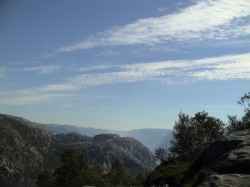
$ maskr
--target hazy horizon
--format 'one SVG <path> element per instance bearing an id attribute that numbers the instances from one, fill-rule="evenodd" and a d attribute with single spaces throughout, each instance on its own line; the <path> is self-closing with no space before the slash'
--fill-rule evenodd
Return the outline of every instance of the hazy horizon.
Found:
<path id="1" fill-rule="evenodd" d="M 109 129 L 105 129 L 105 127 L 103 128 L 97 128 L 85 126 L 74 125 L 66 124 L 58 124 L 52 123 L 49 123 L 45 124 L 42 125 L 54 125 L 58 126 L 56 125 L 63 126 L 71 126 L 83 128 L 92 129 L 98 129 L 103 130 L 114 131 L 123 132 L 130 131 L 145 130 L 171 130 L 174 128 L 169 129 L 171 128 L 167 129 L 169 128 L 152 128 L 154 127 L 150 128 L 139 128 L 131 129 L 121 130 Z"/>
<path id="2" fill-rule="evenodd" d="M 242 115 L 244 109 L 236 103 L 242 95 L 249 91 L 250 79 L 250 0 L 189 0 L 185 1 L 163 0 L 148 1 L 142 0 L 134 1 L 130 0 L 124 1 L 109 0 L 105 1 L 92 0 L 80 1 L 57 0 L 53 1 L 12 0 L 0 2 L 0 84 L 0 113 L 19 116 L 38 123 L 44 123 L 65 124 L 103 129 L 126 130 L 147 128 L 166 129 L 172 129 L 180 111 L 192 115 L 203 110 L 227 123 L 227 115 Z"/>

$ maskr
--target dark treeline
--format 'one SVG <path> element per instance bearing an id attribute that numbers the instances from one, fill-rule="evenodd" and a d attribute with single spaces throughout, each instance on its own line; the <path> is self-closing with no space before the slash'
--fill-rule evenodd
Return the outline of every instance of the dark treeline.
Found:
<path id="1" fill-rule="evenodd" d="M 73 187 L 92 186 L 109 187 L 136 186 L 140 186 L 143 180 L 144 179 L 142 175 L 138 175 L 137 177 L 133 177 L 125 168 L 121 160 L 117 160 L 112 164 L 112 168 L 108 171 L 104 170 L 104 168 L 98 165 L 91 164 L 89 160 L 82 154 L 81 154 L 79 150 L 73 149 L 66 149 L 64 153 L 61 156 L 61 167 L 55 169 L 45 170 L 38 176 L 36 184 L 42 187 L 58 187 L 56 186 L 70 187 L 75 186 Z"/>
<path id="2" fill-rule="evenodd" d="M 140 174 L 138 177 L 132 177 L 126 170 L 121 160 L 117 160 L 114 162 L 110 171 L 106 171 L 100 166 L 91 164 L 89 160 L 82 154 L 78 150 L 72 149 L 67 149 L 61 156 L 61 166 L 56 169 L 45 170 L 38 176 L 36 184 L 42 187 L 73 187 L 91 186 L 106 187 L 139 186 L 142 182 L 143 178 Z"/>

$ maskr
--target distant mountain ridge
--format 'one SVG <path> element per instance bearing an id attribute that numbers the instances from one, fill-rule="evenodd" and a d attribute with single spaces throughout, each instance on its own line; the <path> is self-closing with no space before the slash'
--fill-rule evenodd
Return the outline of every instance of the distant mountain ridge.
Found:
<path id="1" fill-rule="evenodd" d="M 132 137 L 138 140 L 144 145 L 150 149 L 153 153 L 158 147 L 161 147 L 168 148 L 170 144 L 170 140 L 172 136 L 172 129 L 154 129 L 152 128 L 138 129 L 126 131 L 119 131 L 103 129 L 81 127 L 70 125 L 49 124 L 44 124 L 43 126 L 48 129 L 54 134 L 58 134 L 63 133 L 63 134 L 72 133 L 77 133 L 88 136 L 93 137 L 96 135 L 101 134 L 117 134 L 121 136 L 122 137 Z"/>
<path id="2" fill-rule="evenodd" d="M 93 137 L 94 136 L 98 134 L 106 134 L 111 133 L 118 134 L 117 131 L 108 130 L 102 129 L 98 129 L 87 127 L 80 127 L 72 125 L 68 125 L 52 124 L 42 124 L 45 128 L 49 129 L 53 134 L 61 134 L 74 133 L 78 133 L 84 135 Z"/>

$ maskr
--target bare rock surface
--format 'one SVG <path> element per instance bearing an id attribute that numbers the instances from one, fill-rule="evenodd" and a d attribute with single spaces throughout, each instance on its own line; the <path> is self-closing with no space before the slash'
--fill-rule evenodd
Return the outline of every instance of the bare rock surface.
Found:
<path id="1" fill-rule="evenodd" d="M 25 120 L 25 119 L 13 116 L 0 114 L 0 134 L 1 132 L 0 141 L 0 186 L 5 186 L 1 183 L 5 180 L 9 182 L 12 181 L 15 183 L 23 182 L 26 175 L 30 175 L 39 172 L 39 168 L 43 165 L 44 161 L 44 156 L 47 152 L 49 148 L 51 140 L 49 133 L 41 128 L 35 123 Z"/>
<path id="2" fill-rule="evenodd" d="M 249 187 L 250 185 L 250 175 L 240 174 L 218 174 L 216 175 L 211 175 L 207 177 L 199 187 L 235 187 Z"/>
<path id="3" fill-rule="evenodd" d="M 233 133 L 229 134 L 229 135 L 222 139 L 217 141 L 210 145 L 203 155 L 202 162 L 207 163 L 216 173 L 206 177 L 203 181 L 199 186 L 227 187 L 250 187 L 250 129 L 246 129 L 246 130 Z"/>

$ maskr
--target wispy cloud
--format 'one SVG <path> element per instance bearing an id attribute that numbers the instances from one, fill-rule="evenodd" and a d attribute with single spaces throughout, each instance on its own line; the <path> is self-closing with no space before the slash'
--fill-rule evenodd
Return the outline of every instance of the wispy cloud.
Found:
<path id="1" fill-rule="evenodd" d="M 105 69 L 112 69 L 112 72 L 106 73 L 85 74 L 76 76 L 71 78 L 71 82 L 76 82 L 83 85 L 91 85 L 110 84 L 126 82 L 133 82 L 151 80 L 161 80 L 168 79 L 171 83 L 171 81 L 175 82 L 175 78 L 185 78 L 191 80 L 219 80 L 242 79 L 250 79 L 250 52 L 245 54 L 235 55 L 229 55 L 218 57 L 212 58 L 208 58 L 193 60 L 164 61 L 159 62 L 145 63 L 141 63 L 125 65 L 116 66 L 112 65 L 108 67 L 107 65 Z"/>
<path id="2" fill-rule="evenodd" d="M 20 96 L 4 100 L 5 101 L 1 101 L 1 104 L 14 105 L 27 105 L 42 104 L 46 103 L 52 100 L 54 101 L 60 98 L 64 98 L 68 96 L 69 95 L 59 94 L 47 94 L 45 95 L 40 95 L 24 96 Z"/>
<path id="3" fill-rule="evenodd" d="M 42 66 L 26 67 L 0 67 L 0 77 L 2 73 L 3 74 L 6 74 L 8 72 L 33 72 L 41 74 L 47 74 L 54 73 L 54 72 L 59 70 L 61 67 L 62 66 L 54 65 L 45 65 L 47 66 Z"/>
<path id="4" fill-rule="evenodd" d="M 206 69 L 193 73 L 192 77 L 193 76 L 199 79 L 218 80 L 240 79 L 250 79 L 250 55 L 244 55 L 240 56 L 229 56 L 226 58 L 220 60 L 225 60 L 221 62 L 217 59 L 220 63 L 216 64 L 208 65 Z"/>
<path id="5" fill-rule="evenodd" d="M 107 65 L 102 65 L 92 66 L 80 68 L 75 69 L 75 71 L 80 72 L 89 72 L 99 70 L 110 70 L 111 68 L 115 68 L 120 66 L 118 65 L 113 65 L 105 64 Z"/>
<path id="6" fill-rule="evenodd" d="M 250 79 L 250 53 L 244 53 L 246 54 L 230 55 L 217 57 L 192 60 L 164 61 L 159 62 L 143 63 L 119 65 L 107 65 L 103 67 L 96 66 L 86 69 L 80 74 L 64 79 L 61 83 L 53 84 L 48 84 L 40 87 L 36 87 L 27 89 L 4 92 L 0 92 L 0 104 L 18 104 L 16 105 L 47 102 L 51 100 L 56 100 L 68 97 L 74 97 L 74 93 L 80 93 L 82 89 L 95 86 L 126 83 L 131 83 L 147 81 L 153 81 L 157 80 L 157 82 L 161 81 L 167 83 L 173 83 L 177 82 L 182 83 L 182 81 L 188 82 L 208 80 L 220 80 L 243 79 Z M 105 68 L 105 72 L 100 73 L 96 73 L 92 70 L 97 70 L 101 68 Z"/>
<path id="7" fill-rule="evenodd" d="M 0 67 L 0 78 L 3 78 L 6 72 L 6 68 L 2 67 Z"/>
<path id="8" fill-rule="evenodd" d="M 55 102 L 55 101 L 60 99 L 63 98 L 71 96 L 69 94 L 55 93 L 51 93 L 39 92 L 38 90 L 34 89 L 28 89 L 26 90 L 20 90 L 5 92 L 0 92 L 0 98 L 1 96 L 0 103 L 2 105 L 27 105 L 42 104 L 47 103 L 52 100 Z"/>
<path id="9" fill-rule="evenodd" d="M 160 7 L 162 8 L 158 8 L 157 11 L 160 12 L 164 12 L 170 9 L 167 7 Z"/>
<path id="10" fill-rule="evenodd" d="M 151 46 L 169 41 L 177 41 L 181 42 L 183 41 L 198 40 L 198 41 L 215 39 L 219 40 L 224 39 L 233 38 L 250 34 L 250 0 L 239 0 L 235 1 L 229 0 L 200 0 L 195 4 L 182 9 L 178 12 L 159 17 L 142 19 L 126 25 L 109 29 L 96 35 L 90 37 L 85 40 L 73 45 L 62 47 L 58 49 L 58 52 L 68 52 L 78 50 L 82 50 L 102 46 L 134 45 L 142 44 Z"/>
<path id="11" fill-rule="evenodd" d="M 48 65 L 46 66 L 31 67 L 23 68 L 16 69 L 16 71 L 20 71 L 31 72 L 37 72 L 43 74 L 47 74 L 52 73 L 60 69 L 61 68 L 60 66 L 52 65 Z"/>

